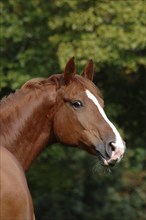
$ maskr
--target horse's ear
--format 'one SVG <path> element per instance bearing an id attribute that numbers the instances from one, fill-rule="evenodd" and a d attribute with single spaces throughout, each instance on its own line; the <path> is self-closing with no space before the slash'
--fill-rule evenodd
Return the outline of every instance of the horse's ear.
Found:
<path id="1" fill-rule="evenodd" d="M 92 60 L 89 60 L 84 69 L 82 76 L 92 81 L 93 81 L 94 73 L 94 65 Z"/>
<path id="2" fill-rule="evenodd" d="M 64 72 L 64 78 L 65 84 L 68 84 L 70 81 L 71 80 L 73 79 L 76 73 L 76 67 L 74 61 L 74 57 L 73 57 L 67 62 Z"/>

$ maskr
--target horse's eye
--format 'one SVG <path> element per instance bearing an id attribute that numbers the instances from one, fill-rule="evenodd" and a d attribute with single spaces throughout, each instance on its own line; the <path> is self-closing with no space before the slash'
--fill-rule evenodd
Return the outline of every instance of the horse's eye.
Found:
<path id="1" fill-rule="evenodd" d="M 72 101 L 71 104 L 73 107 L 77 109 L 78 108 L 83 107 L 83 103 L 79 100 L 74 100 L 76 101 Z"/>

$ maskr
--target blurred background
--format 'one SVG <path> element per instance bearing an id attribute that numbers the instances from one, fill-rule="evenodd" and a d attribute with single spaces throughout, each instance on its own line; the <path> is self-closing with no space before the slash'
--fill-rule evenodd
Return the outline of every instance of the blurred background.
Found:
<path id="1" fill-rule="evenodd" d="M 1 43 L 0 47 L 1 53 L 1 73 L 0 77 L 1 91 L 1 97 L 5 96 L 19 88 L 23 83 L 32 78 L 39 77 L 49 77 L 51 74 L 63 72 L 65 65 L 69 58 L 75 56 L 78 72 L 80 75 L 87 60 L 93 59 L 95 66 L 95 73 L 94 82 L 102 91 L 106 105 L 105 110 L 108 116 L 114 123 L 119 130 L 127 144 L 127 150 L 125 156 L 119 165 L 118 165 L 109 172 L 100 167 L 96 158 L 83 151 L 59 145 L 55 145 L 50 147 L 43 152 L 33 164 L 27 175 L 28 182 L 34 202 L 36 216 L 36 220 L 146 220 L 146 129 L 145 124 L 146 114 L 145 90 L 146 86 L 145 82 L 146 76 L 146 0 L 140 0 L 47 0 L 31 0 L 27 1 L 17 0 L 1 0 L 0 4 L 1 12 L 1 17 L 0 21 L 1 25 L 0 33 Z"/>

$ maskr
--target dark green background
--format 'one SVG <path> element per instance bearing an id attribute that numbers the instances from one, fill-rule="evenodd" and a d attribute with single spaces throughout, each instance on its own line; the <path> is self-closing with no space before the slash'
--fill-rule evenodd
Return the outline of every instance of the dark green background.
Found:
<path id="1" fill-rule="evenodd" d="M 0 5 L 2 15 L 0 20 L 1 26 L 0 32 L 1 42 L 0 48 L 1 52 L 1 96 L 3 97 L 18 88 L 26 81 L 35 77 L 48 77 L 54 73 L 61 73 L 68 59 L 75 55 L 78 72 L 81 73 L 85 64 L 88 59 L 93 59 L 95 66 L 95 73 L 94 82 L 101 90 L 103 94 L 105 102 L 105 110 L 108 116 L 115 124 L 126 141 L 127 145 L 127 150 L 124 158 L 119 165 L 112 169 L 111 173 L 100 167 L 96 158 L 83 151 L 59 145 L 48 147 L 34 163 L 27 174 L 29 186 L 32 194 L 35 207 L 36 219 L 41 220 L 140 220 L 146 219 L 145 211 L 146 209 L 146 154 L 145 103 L 146 45 L 146 0 L 140 0 L 55 0 L 31 0 L 27 1 L 19 0 L 1 0 Z"/>

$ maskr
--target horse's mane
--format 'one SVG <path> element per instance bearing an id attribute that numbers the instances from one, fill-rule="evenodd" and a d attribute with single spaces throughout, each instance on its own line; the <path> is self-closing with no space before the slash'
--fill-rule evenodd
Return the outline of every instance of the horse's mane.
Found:
<path id="1" fill-rule="evenodd" d="M 49 81 L 45 78 L 33 78 L 35 79 L 31 79 L 24 84 L 21 88 L 24 88 L 22 89 L 27 88 L 41 88 L 42 86 L 43 85 L 47 82 Z"/>
<path id="2" fill-rule="evenodd" d="M 14 100 L 18 100 L 22 95 L 28 92 L 28 90 L 29 88 L 29 91 L 34 89 L 38 88 L 42 89 L 44 84 L 46 84 L 48 81 L 48 79 L 42 78 L 36 78 L 32 79 L 28 81 L 23 85 L 22 86 L 21 88 L 17 90 L 13 93 L 11 93 L 7 96 L 3 97 L 1 101 L 0 99 L 0 104 L 2 108 L 3 106 L 8 104 L 10 105 L 12 104 Z"/>
<path id="3" fill-rule="evenodd" d="M 6 104 L 13 101 L 13 99 L 17 98 L 20 94 L 19 93 L 20 89 L 17 90 L 13 93 L 11 93 L 7 96 L 3 97 L 0 101 L 0 103 L 1 107 Z"/>
<path id="4" fill-rule="evenodd" d="M 35 78 L 28 81 L 19 89 L 14 92 L 16 93 L 11 93 L 11 94 L 3 98 L 0 102 L 1 107 L 7 104 L 9 105 L 13 104 L 14 99 L 15 100 L 19 100 L 20 97 L 24 94 L 35 89 L 45 89 L 45 85 L 49 85 L 53 83 L 57 84 L 58 82 L 61 86 L 62 82 L 62 74 L 55 74 L 57 75 L 53 75 L 48 78 Z M 102 97 L 100 90 L 92 83 L 91 82 L 91 81 L 84 78 L 79 75 L 76 75 L 73 81 L 76 81 L 76 83 L 80 83 L 84 88 L 85 89 L 89 89 L 94 95 L 97 92 L 100 97 Z"/>

